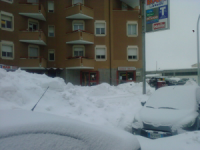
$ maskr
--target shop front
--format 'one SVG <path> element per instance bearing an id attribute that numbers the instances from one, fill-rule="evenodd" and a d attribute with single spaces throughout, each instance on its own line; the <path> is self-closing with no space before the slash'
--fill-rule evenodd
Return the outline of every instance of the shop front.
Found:
<path id="1" fill-rule="evenodd" d="M 80 82 L 81 86 L 91 86 L 99 84 L 99 72 L 97 71 L 81 71 L 80 74 Z"/>
<path id="2" fill-rule="evenodd" d="M 136 81 L 136 68 L 134 67 L 118 67 L 117 74 L 117 84 L 119 84 Z"/>

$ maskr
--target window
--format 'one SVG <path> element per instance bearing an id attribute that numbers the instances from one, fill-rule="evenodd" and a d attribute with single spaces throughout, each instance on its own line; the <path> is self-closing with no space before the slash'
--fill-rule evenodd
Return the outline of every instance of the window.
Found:
<path id="1" fill-rule="evenodd" d="M 2 11 L 1 10 L 0 16 L 1 22 L 1 26 L 0 27 L 3 29 L 1 30 L 13 31 L 14 29 L 14 16 L 12 14 Z"/>
<path id="2" fill-rule="evenodd" d="M 96 61 L 105 61 L 106 59 L 106 46 L 102 46 L 104 45 L 100 46 L 96 46 L 95 51 L 95 57 Z"/>
<path id="3" fill-rule="evenodd" d="M 39 22 L 35 20 L 31 19 L 30 18 L 28 22 L 29 30 L 30 31 L 35 31 L 39 30 Z"/>
<path id="4" fill-rule="evenodd" d="M 128 46 L 127 51 L 127 58 L 128 56 L 127 60 L 130 61 L 137 61 L 138 59 L 138 47 L 136 46 Z"/>
<path id="5" fill-rule="evenodd" d="M 54 2 L 52 1 L 48 1 L 48 12 L 54 12 Z"/>
<path id="6" fill-rule="evenodd" d="M 84 30 L 84 21 L 82 20 L 74 20 L 72 24 L 73 24 L 73 31 L 80 30 Z"/>
<path id="7" fill-rule="evenodd" d="M 48 26 L 48 36 L 50 37 L 54 37 L 55 36 L 54 32 L 55 28 L 54 26 Z"/>
<path id="8" fill-rule="evenodd" d="M 72 0 L 72 4 L 76 4 L 79 3 L 84 4 L 84 0 Z"/>
<path id="9" fill-rule="evenodd" d="M 49 53 L 49 61 L 55 61 L 55 50 L 50 50 L 48 51 Z"/>
<path id="10" fill-rule="evenodd" d="M 106 34 L 106 22 L 104 21 L 95 21 L 95 35 L 98 36 L 105 36 Z"/>
<path id="11" fill-rule="evenodd" d="M 2 1 L 10 3 L 13 3 L 13 0 L 0 0 Z"/>
<path id="12" fill-rule="evenodd" d="M 82 45 L 78 46 L 77 44 L 77 46 L 73 46 L 73 57 L 81 56 L 85 56 L 85 47 Z"/>
<path id="13" fill-rule="evenodd" d="M 14 43 L 12 42 L 6 41 L 2 41 L 1 44 L 1 58 L 4 59 L 13 59 L 14 57 Z"/>
<path id="14" fill-rule="evenodd" d="M 29 45 L 29 50 L 28 54 L 29 52 L 29 57 L 36 58 L 40 57 L 39 56 L 39 47 L 34 45 Z"/>
<path id="15" fill-rule="evenodd" d="M 135 21 L 131 21 L 127 22 L 127 36 L 130 37 L 137 37 L 138 35 L 138 23 Z"/>

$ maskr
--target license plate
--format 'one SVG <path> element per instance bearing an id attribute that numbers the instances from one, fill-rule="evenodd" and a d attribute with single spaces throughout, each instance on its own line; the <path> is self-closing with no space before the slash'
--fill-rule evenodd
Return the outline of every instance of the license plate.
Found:
<path id="1" fill-rule="evenodd" d="M 154 139 L 155 139 L 163 137 L 163 135 L 162 134 L 154 133 L 148 133 L 148 137 Z"/>

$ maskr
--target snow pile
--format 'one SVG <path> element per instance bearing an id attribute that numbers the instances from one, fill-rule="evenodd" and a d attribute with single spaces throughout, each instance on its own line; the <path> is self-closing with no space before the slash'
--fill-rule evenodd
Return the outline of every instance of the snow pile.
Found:
<path id="1" fill-rule="evenodd" d="M 186 86 L 191 85 L 198 85 L 193 79 L 189 79 L 185 84 Z"/>
<path id="2" fill-rule="evenodd" d="M 0 109 L 20 109 L 31 110 L 43 94 L 48 87 L 48 89 L 37 106 L 34 111 L 43 112 L 64 116 L 75 119 L 83 121 L 88 123 L 114 127 L 116 127 L 130 131 L 134 115 L 137 111 L 141 109 L 141 101 L 146 101 L 151 93 L 155 91 L 155 90 L 147 85 L 147 95 L 142 95 L 142 83 L 135 83 L 133 82 L 122 84 L 118 86 L 111 86 L 107 83 L 103 83 L 99 85 L 91 87 L 87 87 L 75 86 L 70 83 L 66 84 L 63 79 L 59 78 L 52 78 L 42 75 L 30 73 L 20 70 L 13 72 L 7 72 L 0 68 Z"/>
<path id="3" fill-rule="evenodd" d="M 137 136 L 138 141 L 139 140 L 141 147 L 142 150 L 199 150 L 200 146 L 200 131 L 196 131 L 192 132 L 188 132 L 181 134 L 175 136 L 169 137 L 153 140 L 149 139 L 139 136 Z"/>

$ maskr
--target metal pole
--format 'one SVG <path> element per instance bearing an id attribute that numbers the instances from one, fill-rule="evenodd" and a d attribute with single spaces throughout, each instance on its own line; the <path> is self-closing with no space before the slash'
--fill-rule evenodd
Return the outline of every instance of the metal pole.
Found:
<path id="1" fill-rule="evenodd" d="M 146 94 L 146 64 L 145 49 L 145 39 L 146 25 L 146 17 L 145 4 L 145 0 L 142 0 L 142 9 L 141 7 L 142 11 L 142 53 L 143 57 L 142 55 L 143 67 L 143 94 Z"/>
<path id="2" fill-rule="evenodd" d="M 200 68 L 199 59 L 199 25 L 200 15 L 199 15 L 197 23 L 197 58 L 198 72 L 198 84 L 200 87 L 200 69 L 199 66 Z"/>

